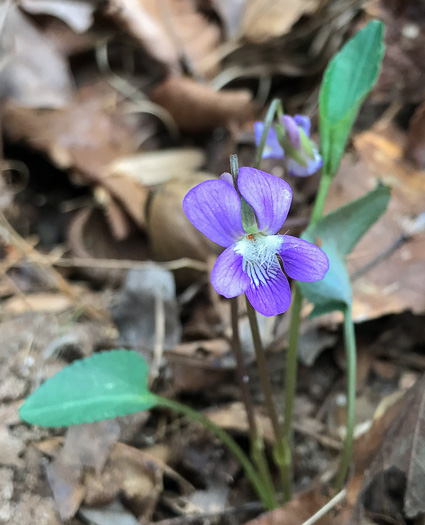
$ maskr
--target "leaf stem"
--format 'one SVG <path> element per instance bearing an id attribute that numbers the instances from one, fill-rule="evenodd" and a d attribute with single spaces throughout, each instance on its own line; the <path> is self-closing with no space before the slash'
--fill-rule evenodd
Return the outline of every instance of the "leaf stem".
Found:
<path id="1" fill-rule="evenodd" d="M 264 122 L 264 127 L 254 160 L 253 167 L 257 169 L 260 167 L 263 154 L 270 128 L 271 128 L 276 112 L 283 113 L 282 102 L 278 99 L 274 99 L 271 103 L 267 112 Z"/>
<path id="2" fill-rule="evenodd" d="M 248 457 L 229 434 L 201 413 L 177 401 L 159 396 L 154 395 L 157 406 L 161 406 L 182 414 L 186 416 L 190 419 L 200 424 L 211 431 L 214 435 L 224 443 L 233 454 L 239 462 L 246 474 L 258 496 L 266 508 L 272 508 L 269 501 L 270 497 L 259 476 Z"/>
<path id="3" fill-rule="evenodd" d="M 264 351 L 262 345 L 255 311 L 246 297 L 247 312 L 253 340 L 260 381 L 262 391 L 265 398 L 266 409 L 273 428 L 275 439 L 274 460 L 279 469 L 285 502 L 290 500 L 291 494 L 290 480 L 286 466 L 287 462 L 286 454 L 287 450 L 285 446 L 282 428 L 278 418 L 273 396 L 273 392 Z"/>
<path id="4" fill-rule="evenodd" d="M 237 376 L 247 416 L 250 437 L 251 457 L 256 465 L 267 493 L 270 497 L 268 508 L 276 508 L 277 505 L 273 483 L 266 457 L 264 451 L 264 442 L 262 434 L 258 430 L 255 418 L 254 406 L 249 388 L 249 377 L 246 368 L 240 342 L 238 320 L 238 298 L 231 299 L 231 310 L 232 330 L 233 334 L 232 345 L 236 360 L 237 368 Z"/>
<path id="5" fill-rule="evenodd" d="M 352 456 L 353 441 L 354 437 L 355 413 L 356 379 L 356 344 L 354 324 L 352 318 L 352 313 L 351 308 L 347 307 L 344 312 L 344 337 L 347 365 L 347 415 L 346 434 L 339 471 L 335 484 L 335 490 L 340 491 L 345 482 Z"/>

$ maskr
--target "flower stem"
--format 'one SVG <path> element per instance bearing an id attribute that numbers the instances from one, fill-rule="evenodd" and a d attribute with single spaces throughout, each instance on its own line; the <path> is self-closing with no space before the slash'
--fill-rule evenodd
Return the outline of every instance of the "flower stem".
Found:
<path id="1" fill-rule="evenodd" d="M 322 174 L 319 186 L 314 205 L 310 221 L 310 225 L 316 223 L 322 216 L 324 204 L 328 193 L 331 182 L 333 177 L 326 173 L 322 173 Z"/>
<path id="2" fill-rule="evenodd" d="M 285 501 L 289 501 L 291 494 L 290 480 L 286 466 L 287 462 L 286 454 L 287 450 L 284 443 L 284 438 L 281 425 L 278 418 L 275 405 L 273 398 L 273 391 L 267 368 L 267 363 L 261 341 L 255 310 L 246 297 L 246 303 L 249 322 L 253 340 L 260 381 L 262 391 L 264 395 L 267 412 L 273 428 L 275 438 L 274 459 L 280 473 L 284 496 Z"/>
<path id="3" fill-rule="evenodd" d="M 339 472 L 335 484 L 336 491 L 340 491 L 344 484 L 351 461 L 354 435 L 355 411 L 356 381 L 356 344 L 354 324 L 352 318 L 351 308 L 347 307 L 344 312 L 344 337 L 347 365 L 347 415 L 346 434 Z"/>
<path id="4" fill-rule="evenodd" d="M 267 112 L 264 122 L 264 129 L 261 136 L 260 142 L 257 149 L 253 165 L 253 167 L 257 169 L 260 167 L 263 154 L 270 128 L 271 128 L 275 115 L 276 111 L 282 112 L 282 102 L 278 99 L 274 99 L 271 103 Z"/>
<path id="5" fill-rule="evenodd" d="M 261 477 L 263 485 L 270 496 L 270 504 L 269 508 L 276 508 L 277 504 L 272 479 L 266 457 L 264 451 L 264 443 L 263 436 L 258 430 L 255 418 L 254 406 L 249 388 L 249 378 L 246 368 L 240 342 L 238 320 L 238 298 L 231 299 L 231 308 L 232 330 L 233 334 L 232 345 L 236 360 L 238 381 L 246 411 L 249 429 L 251 453 L 251 457 L 254 461 Z"/>
<path id="6" fill-rule="evenodd" d="M 155 396 L 157 406 L 161 406 L 167 408 L 184 415 L 208 429 L 219 439 L 226 445 L 240 463 L 258 496 L 266 508 L 271 509 L 270 495 L 267 493 L 267 489 L 263 486 L 262 481 L 247 456 L 239 446 L 227 432 L 214 423 L 201 413 L 177 401 L 159 396 Z"/>
<path id="7" fill-rule="evenodd" d="M 289 484 L 291 488 L 292 470 L 292 457 L 291 450 L 293 433 L 292 432 L 292 427 L 293 409 L 296 390 L 298 361 L 297 361 L 299 333 L 301 317 L 302 295 L 299 287 L 295 284 L 291 307 L 291 315 L 289 333 L 289 345 L 286 360 L 285 383 L 285 391 L 284 395 L 285 403 L 285 416 L 283 430 L 284 438 L 284 442 L 286 449 L 285 457 L 287 461 L 286 467 Z"/>

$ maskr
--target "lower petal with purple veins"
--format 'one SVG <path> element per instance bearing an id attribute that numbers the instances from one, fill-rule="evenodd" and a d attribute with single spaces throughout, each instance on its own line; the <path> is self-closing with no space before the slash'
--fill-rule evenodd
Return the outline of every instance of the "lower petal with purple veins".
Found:
<path id="1" fill-rule="evenodd" d="M 265 316 L 273 316 L 284 312 L 289 308 L 291 300 L 291 293 L 289 284 L 287 278 L 283 273 L 276 258 L 276 264 L 272 266 L 256 266 L 246 268 L 251 279 L 251 282 L 245 293 L 249 301 L 256 311 Z"/>
<path id="2" fill-rule="evenodd" d="M 218 258 L 211 273 L 211 282 L 217 293 L 227 298 L 232 298 L 244 293 L 250 284 L 250 279 L 243 269 L 243 258 L 241 254 L 235 252 L 235 245 L 231 245 L 230 247 L 224 250 Z"/>

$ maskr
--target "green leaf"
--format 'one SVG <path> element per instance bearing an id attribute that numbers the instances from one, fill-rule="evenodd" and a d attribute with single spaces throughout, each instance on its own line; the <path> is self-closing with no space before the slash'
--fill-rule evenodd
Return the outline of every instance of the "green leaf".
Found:
<path id="1" fill-rule="evenodd" d="M 383 33 L 383 25 L 381 21 L 372 20 L 368 25 L 347 42 L 340 52 L 335 55 L 328 65 L 324 75 L 319 99 L 320 115 L 320 129 L 321 151 L 324 163 L 323 172 L 333 176 L 337 172 L 348 137 L 360 107 L 377 80 L 384 52 Z"/>
<path id="2" fill-rule="evenodd" d="M 24 421 L 42 426 L 50 426 L 59 427 L 92 422 L 121 416 L 150 408 L 156 404 L 156 396 L 147 390 L 148 367 L 142 357 L 135 352 L 121 349 L 102 352 L 82 360 L 76 361 L 57 373 L 38 388 L 33 394 L 28 397 L 20 409 L 20 416 Z"/>
<path id="3" fill-rule="evenodd" d="M 378 185 L 375 189 L 364 196 L 332 212 L 311 226 L 303 233 L 302 238 L 313 243 L 319 243 L 329 258 L 330 268 L 323 280 L 314 283 L 298 282 L 302 293 L 315 307 L 311 315 L 313 317 L 337 310 L 344 310 L 352 304 L 352 294 L 349 276 L 345 264 L 345 256 L 349 254 L 361 238 L 386 210 L 390 197 L 390 189 L 383 185 Z"/>

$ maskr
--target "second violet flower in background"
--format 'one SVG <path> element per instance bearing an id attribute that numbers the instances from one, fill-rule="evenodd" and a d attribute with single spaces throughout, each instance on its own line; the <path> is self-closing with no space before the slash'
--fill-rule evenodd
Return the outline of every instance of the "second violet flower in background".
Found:
<path id="1" fill-rule="evenodd" d="M 263 154 L 263 158 L 284 158 L 286 163 L 289 175 L 301 177 L 306 177 L 312 175 L 322 167 L 323 162 L 316 146 L 310 139 L 310 133 L 311 125 L 310 120 L 307 116 L 299 115 L 292 117 L 288 115 L 284 115 L 276 126 L 276 129 L 271 128 L 268 134 Z M 258 147 L 264 128 L 264 123 L 259 121 L 254 123 L 255 142 Z"/>
<path id="2" fill-rule="evenodd" d="M 232 298 L 245 293 L 253 307 L 260 313 L 266 316 L 273 316 L 284 312 L 289 308 L 291 300 L 291 291 L 286 275 L 300 281 L 313 282 L 323 279 L 330 265 L 326 255 L 319 247 L 304 240 L 288 235 L 276 235 L 282 226 L 288 214 L 292 199 L 292 190 L 286 182 L 275 176 L 250 167 L 240 167 L 237 185 L 241 195 L 255 211 L 258 232 L 249 234 L 244 231 L 241 218 L 241 199 L 233 185 L 225 178 L 202 182 L 188 192 L 183 201 L 184 212 L 195 227 L 214 242 L 226 248 L 218 258 L 212 271 L 211 280 L 214 289 L 222 296 Z"/>

